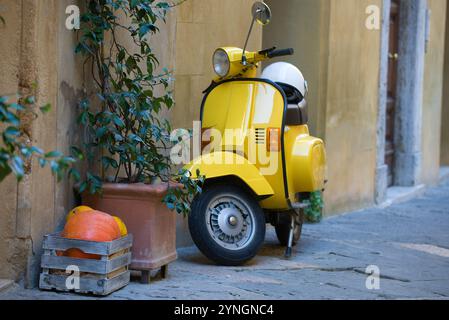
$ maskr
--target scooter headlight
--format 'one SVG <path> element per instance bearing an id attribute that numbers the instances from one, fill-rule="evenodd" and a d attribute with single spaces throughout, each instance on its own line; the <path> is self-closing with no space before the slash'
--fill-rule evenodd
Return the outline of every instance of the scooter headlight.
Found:
<path id="1" fill-rule="evenodd" d="M 213 65 L 215 73 L 220 77 L 224 77 L 227 76 L 230 70 L 230 60 L 227 53 L 222 49 L 217 49 L 214 54 L 213 57 Z"/>

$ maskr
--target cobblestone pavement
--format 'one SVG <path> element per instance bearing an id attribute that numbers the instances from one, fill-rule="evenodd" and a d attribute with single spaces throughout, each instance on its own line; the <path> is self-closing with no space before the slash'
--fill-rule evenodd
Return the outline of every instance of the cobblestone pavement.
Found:
<path id="1" fill-rule="evenodd" d="M 248 265 L 241 267 L 221 267 L 213 265 L 194 247 L 179 249 L 179 259 L 169 267 L 169 277 L 163 281 L 157 274 L 150 285 L 142 285 L 135 279 L 125 288 L 111 295 L 105 299 L 449 299 L 449 182 L 438 187 L 430 189 L 423 196 L 405 203 L 393 205 L 385 209 L 373 208 L 327 219 L 319 224 L 308 224 L 304 226 L 303 237 L 290 260 L 283 259 L 284 249 L 278 245 L 273 228 L 268 229 L 265 246 L 257 257 Z M 0 299 L 99 299 L 94 297 L 23 289 L 17 284 L 7 291 L 0 293 Z M 366 288 L 366 268 L 371 265 L 378 266 L 380 273 L 380 290 L 370 290 Z"/>

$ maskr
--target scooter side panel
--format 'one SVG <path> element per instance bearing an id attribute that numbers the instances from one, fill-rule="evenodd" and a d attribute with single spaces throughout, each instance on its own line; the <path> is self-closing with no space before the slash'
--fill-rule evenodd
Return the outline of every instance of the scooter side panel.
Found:
<path id="1" fill-rule="evenodd" d="M 272 196 L 274 192 L 267 180 L 260 173 L 257 167 L 256 167 L 243 157 L 237 154 L 230 152 L 212 152 L 214 153 L 204 154 L 184 167 L 194 175 L 193 177 L 196 178 L 196 172 L 198 168 L 200 170 L 200 174 L 205 175 L 207 180 L 208 179 L 223 177 L 234 176 L 245 182 L 250 189 L 258 196 Z"/>
<path id="2" fill-rule="evenodd" d="M 219 144 L 214 134 L 214 146 L 216 151 L 226 151 L 238 153 L 244 157 L 258 169 L 274 191 L 274 195 L 261 202 L 261 206 L 266 209 L 288 209 L 288 203 L 285 196 L 282 155 L 281 151 L 271 152 L 267 150 L 267 128 L 282 128 L 284 113 L 284 101 L 281 92 L 275 87 L 269 83 L 253 80 L 227 82 L 219 85 L 210 92 L 203 106 L 203 116 L 202 129 L 213 128 L 219 131 L 222 139 Z"/>

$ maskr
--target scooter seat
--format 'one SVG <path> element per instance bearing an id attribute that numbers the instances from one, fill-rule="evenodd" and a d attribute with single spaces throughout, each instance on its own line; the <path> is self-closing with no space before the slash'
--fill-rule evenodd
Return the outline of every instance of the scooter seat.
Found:
<path id="1" fill-rule="evenodd" d="M 301 99 L 303 100 L 298 104 L 289 104 L 287 110 L 286 125 L 293 126 L 300 125 L 304 125 L 308 123 L 307 103 L 305 99 Z"/>
<path id="2" fill-rule="evenodd" d="M 282 83 L 276 83 L 281 87 L 285 94 L 287 98 L 288 107 L 287 114 L 286 125 L 294 126 L 299 125 L 304 125 L 308 123 L 307 102 L 306 100 L 299 91 L 299 90 L 290 85 Z"/>
<path id="3" fill-rule="evenodd" d="M 304 97 L 303 96 L 299 91 L 299 90 L 292 86 L 287 84 L 281 83 L 278 82 L 277 84 L 281 87 L 285 94 L 287 99 L 288 104 L 298 104 L 302 101 Z"/>

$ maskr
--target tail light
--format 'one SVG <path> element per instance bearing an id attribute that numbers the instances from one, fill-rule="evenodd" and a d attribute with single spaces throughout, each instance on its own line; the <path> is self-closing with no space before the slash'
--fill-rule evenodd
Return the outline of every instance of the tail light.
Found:
<path id="1" fill-rule="evenodd" d="M 281 137 L 280 129 L 278 128 L 268 128 L 267 131 L 267 151 L 272 152 L 278 152 L 280 151 Z"/>

